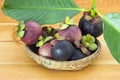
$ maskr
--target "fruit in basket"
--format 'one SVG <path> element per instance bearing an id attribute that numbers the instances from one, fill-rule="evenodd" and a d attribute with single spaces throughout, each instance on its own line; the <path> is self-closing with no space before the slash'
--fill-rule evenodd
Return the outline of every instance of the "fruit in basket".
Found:
<path id="1" fill-rule="evenodd" d="M 79 49 L 75 48 L 74 47 L 74 52 L 73 56 L 68 60 L 76 60 L 81 59 L 87 56 L 88 55 L 83 54 Z"/>
<path id="2" fill-rule="evenodd" d="M 53 38 L 53 36 L 46 36 L 46 37 L 40 36 L 38 42 L 36 43 L 36 47 L 39 47 L 39 50 L 38 50 L 39 55 L 43 56 L 48 58 L 52 58 L 52 56 L 51 56 L 51 49 L 53 45 L 57 44 L 57 40 L 56 40 Z M 53 40 L 54 39 L 54 40 Z"/>
<path id="3" fill-rule="evenodd" d="M 74 49 L 72 45 L 69 41 L 63 40 L 65 41 L 61 41 L 59 42 L 51 48 L 51 54 L 53 59 L 60 61 L 65 61 L 69 59 L 71 56 L 72 58 L 73 52 L 74 54 Z"/>
<path id="4" fill-rule="evenodd" d="M 96 37 L 100 36 L 103 32 L 103 25 L 102 20 L 97 14 L 94 18 L 90 13 L 91 12 L 85 12 L 82 18 L 80 19 L 79 24 L 79 28 L 80 28 L 83 35 L 90 34 L 95 37 Z"/>
<path id="5" fill-rule="evenodd" d="M 51 54 L 51 50 L 52 46 L 49 44 L 51 43 L 48 43 L 44 44 L 44 45 L 40 47 L 38 51 L 39 55 L 49 58 L 52 58 Z"/>
<path id="6" fill-rule="evenodd" d="M 17 34 L 20 35 L 21 35 L 20 32 L 24 32 L 24 35 L 23 33 L 21 37 L 20 37 L 23 42 L 27 45 L 32 45 L 36 43 L 39 37 L 42 33 L 42 29 L 38 23 L 33 21 L 28 21 L 20 23 L 20 25 L 18 27 Z"/>
<path id="7" fill-rule="evenodd" d="M 70 26 L 66 29 L 58 31 L 58 33 L 60 36 L 61 37 L 64 39 L 74 43 L 76 46 L 77 44 L 76 43 L 79 43 L 81 39 L 82 35 L 81 31 L 77 26 L 73 25 L 74 26 Z M 79 45 L 80 44 L 78 44 L 78 45 Z"/>
<path id="8" fill-rule="evenodd" d="M 57 30 L 49 26 L 41 27 L 40 26 L 38 23 L 31 21 L 24 22 L 20 23 L 19 27 L 18 28 L 17 33 L 20 34 L 21 40 L 34 52 L 39 55 L 44 57 L 60 61 L 75 60 L 81 59 L 89 55 L 90 55 L 91 51 L 95 51 L 97 49 L 97 45 L 95 43 L 95 38 L 89 34 L 85 35 L 82 35 L 80 28 L 73 24 L 73 20 L 67 18 L 63 25 L 62 24 L 62 28 L 58 29 Z M 21 36 L 22 33 L 23 34 L 23 33 L 25 34 Z M 68 26 L 65 26 L 66 25 Z M 83 47 L 85 48 L 82 48 Z"/>

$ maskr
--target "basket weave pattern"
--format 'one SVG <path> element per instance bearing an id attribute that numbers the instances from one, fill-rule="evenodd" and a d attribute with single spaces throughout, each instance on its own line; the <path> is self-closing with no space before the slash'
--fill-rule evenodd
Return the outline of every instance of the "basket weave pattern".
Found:
<path id="1" fill-rule="evenodd" d="M 38 55 L 34 53 L 27 47 L 26 48 L 27 51 L 30 57 L 34 59 L 37 63 L 45 67 L 50 69 L 61 70 L 80 70 L 92 63 L 97 57 L 99 54 L 101 49 L 101 45 L 98 40 L 98 48 L 94 53 L 89 56 L 86 57 L 82 59 L 71 61 L 58 61 L 46 58 Z"/>

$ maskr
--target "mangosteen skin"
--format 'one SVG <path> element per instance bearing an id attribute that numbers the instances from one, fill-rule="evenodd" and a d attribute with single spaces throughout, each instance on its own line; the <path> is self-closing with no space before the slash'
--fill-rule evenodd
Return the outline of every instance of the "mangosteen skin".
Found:
<path id="1" fill-rule="evenodd" d="M 80 50 L 75 47 L 74 48 L 74 52 L 73 56 L 67 61 L 71 61 L 81 59 L 85 57 L 87 57 L 87 55 L 83 54 Z"/>
<path id="2" fill-rule="evenodd" d="M 94 22 L 85 20 L 85 16 L 84 16 L 80 19 L 79 24 L 79 28 L 80 28 L 83 35 L 90 34 L 95 37 L 99 37 L 103 32 L 103 24 L 102 19 L 99 19 L 99 21 L 95 23 Z M 95 20 L 96 19 L 92 20 L 95 21 Z M 99 16 L 99 18 L 100 18 L 100 17 Z"/>
<path id="3" fill-rule="evenodd" d="M 58 42 L 56 45 L 51 48 L 51 52 L 53 59 L 57 60 L 58 61 L 67 61 L 71 56 L 72 58 L 73 52 L 74 54 L 74 49 L 71 43 L 70 42 L 65 40 L 65 41 Z"/>

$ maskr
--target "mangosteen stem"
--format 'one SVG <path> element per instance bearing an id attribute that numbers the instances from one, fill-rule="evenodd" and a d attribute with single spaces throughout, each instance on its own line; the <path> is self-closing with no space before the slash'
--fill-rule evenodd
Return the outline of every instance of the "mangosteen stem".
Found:
<path id="1" fill-rule="evenodd" d="M 90 10 L 92 10 L 98 15 L 101 17 L 102 17 L 104 16 L 100 13 L 99 12 L 97 8 L 96 3 L 97 0 L 92 0 L 92 9 Z"/>
<path id="2" fill-rule="evenodd" d="M 96 0 L 92 0 L 92 8 L 93 10 L 96 9 Z"/>
<path id="3" fill-rule="evenodd" d="M 100 13 L 99 12 L 97 8 L 96 1 L 98 0 L 92 0 L 92 8 L 90 9 L 83 9 L 83 12 L 91 12 L 92 15 L 90 15 L 94 18 L 96 15 L 96 14 L 100 16 L 102 18 L 104 18 L 102 14 Z"/>
<path id="4" fill-rule="evenodd" d="M 93 18 L 96 16 L 96 0 L 92 0 L 92 4 L 91 15 Z"/>

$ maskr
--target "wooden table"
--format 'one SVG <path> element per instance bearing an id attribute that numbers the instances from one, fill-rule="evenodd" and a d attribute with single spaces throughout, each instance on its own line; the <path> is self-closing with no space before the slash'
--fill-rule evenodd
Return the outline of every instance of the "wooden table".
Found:
<path id="1" fill-rule="evenodd" d="M 0 80 L 119 80 L 120 76 L 120 66 L 113 58 L 110 53 L 102 36 L 98 38 L 100 41 L 102 45 L 102 49 L 100 55 L 91 65 L 80 71 L 60 71 L 50 70 L 43 67 L 39 65 L 31 59 L 28 55 L 25 50 L 24 45 L 18 43 L 13 39 L 14 27 L 15 27 L 17 23 L 18 22 L 6 16 L 0 10 Z M 101 13 L 104 14 L 110 12 L 120 12 L 120 0 L 98 0 L 98 7 Z M 91 4 L 90 0 L 75 0 L 75 2 L 79 5 L 81 5 L 81 7 L 88 8 Z M 74 18 L 78 21 L 81 16 L 81 14 L 79 14 Z M 3 0 L 0 0 L 0 7 L 2 6 L 3 2 Z"/>

